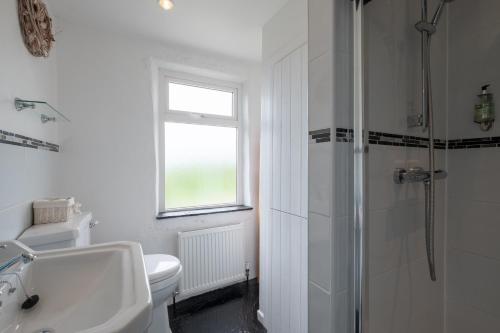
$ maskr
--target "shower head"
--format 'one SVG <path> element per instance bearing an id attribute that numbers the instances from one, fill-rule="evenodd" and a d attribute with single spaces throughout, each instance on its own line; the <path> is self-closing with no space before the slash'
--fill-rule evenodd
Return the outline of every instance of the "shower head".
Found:
<path id="1" fill-rule="evenodd" d="M 441 17 L 445 4 L 453 1 L 455 0 L 441 0 L 434 15 L 431 23 L 433 24 L 431 25 L 437 26 Z"/>

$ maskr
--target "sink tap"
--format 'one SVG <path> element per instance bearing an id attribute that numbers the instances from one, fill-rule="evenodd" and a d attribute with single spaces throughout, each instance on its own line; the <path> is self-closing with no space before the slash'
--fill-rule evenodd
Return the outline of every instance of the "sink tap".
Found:
<path id="1" fill-rule="evenodd" d="M 8 285 L 9 287 L 7 291 L 8 291 L 8 295 L 9 295 L 15 292 L 16 290 L 15 286 L 14 288 L 11 282 L 7 280 L 1 280 L 0 283 L 0 288 L 4 285 Z M 0 297 L 3 293 L 2 290 L 1 292 L 0 290 Z"/>
<path id="2" fill-rule="evenodd" d="M 21 307 L 23 310 L 27 310 L 32 308 L 38 303 L 40 299 L 38 295 L 34 295 L 30 296 L 27 291 L 27 290 L 19 273 L 17 272 L 13 272 L 11 273 L 0 273 L 0 277 L 3 276 L 14 276 L 16 277 L 21 288 L 26 298 L 24 302 L 22 303 Z M 1 281 L 0 284 L 6 283 L 10 285 L 9 294 L 9 295 L 15 292 L 17 288 L 13 288 L 11 282 L 9 281 Z M 0 308 L 1 306 L 2 305 L 0 301 Z"/>
<path id="3" fill-rule="evenodd" d="M 5 271 L 12 266 L 21 261 L 26 264 L 33 261 L 37 258 L 34 254 L 30 253 L 22 253 L 10 259 L 5 262 L 0 264 L 0 273 L 4 272 Z"/>

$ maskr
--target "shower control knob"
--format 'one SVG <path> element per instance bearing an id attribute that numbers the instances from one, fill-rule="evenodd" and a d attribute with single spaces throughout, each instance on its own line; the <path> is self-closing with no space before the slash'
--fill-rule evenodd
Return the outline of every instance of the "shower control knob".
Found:
<path id="1" fill-rule="evenodd" d="M 394 182 L 397 184 L 403 184 L 404 182 L 404 176 L 406 173 L 406 169 L 402 168 L 396 168 L 393 175 Z"/>
<path id="2" fill-rule="evenodd" d="M 401 184 L 421 182 L 426 181 L 429 177 L 429 172 L 425 171 L 422 167 L 413 167 L 407 170 L 403 168 L 396 168 L 393 175 L 394 182 L 397 184 Z"/>
<path id="3" fill-rule="evenodd" d="M 410 183 L 425 182 L 430 181 L 431 173 L 427 171 L 420 167 L 413 167 L 407 170 L 403 168 L 396 168 L 393 174 L 393 179 L 396 184 L 405 184 Z M 443 170 L 436 170 L 434 173 L 434 179 L 436 180 L 445 179 L 447 176 L 447 172 Z"/>

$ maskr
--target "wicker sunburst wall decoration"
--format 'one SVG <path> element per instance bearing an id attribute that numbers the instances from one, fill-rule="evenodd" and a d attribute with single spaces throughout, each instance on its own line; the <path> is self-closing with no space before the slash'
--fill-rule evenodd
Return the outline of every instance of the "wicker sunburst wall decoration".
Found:
<path id="1" fill-rule="evenodd" d="M 18 12 L 21 31 L 25 45 L 32 55 L 38 57 L 48 57 L 51 48 L 55 40 L 52 31 L 52 21 L 48 13 L 46 5 L 44 4 L 42 0 L 18 0 Z"/>

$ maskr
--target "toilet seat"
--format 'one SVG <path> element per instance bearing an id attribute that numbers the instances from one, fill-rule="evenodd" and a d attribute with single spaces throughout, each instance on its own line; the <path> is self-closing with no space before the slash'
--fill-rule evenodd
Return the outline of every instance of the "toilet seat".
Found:
<path id="1" fill-rule="evenodd" d="M 169 279 L 177 274 L 181 270 L 181 265 L 179 259 L 173 256 L 162 254 L 154 254 L 150 255 L 144 255 L 144 259 L 145 263 L 146 271 L 148 275 L 150 285 L 152 286 L 159 283 Z"/>

